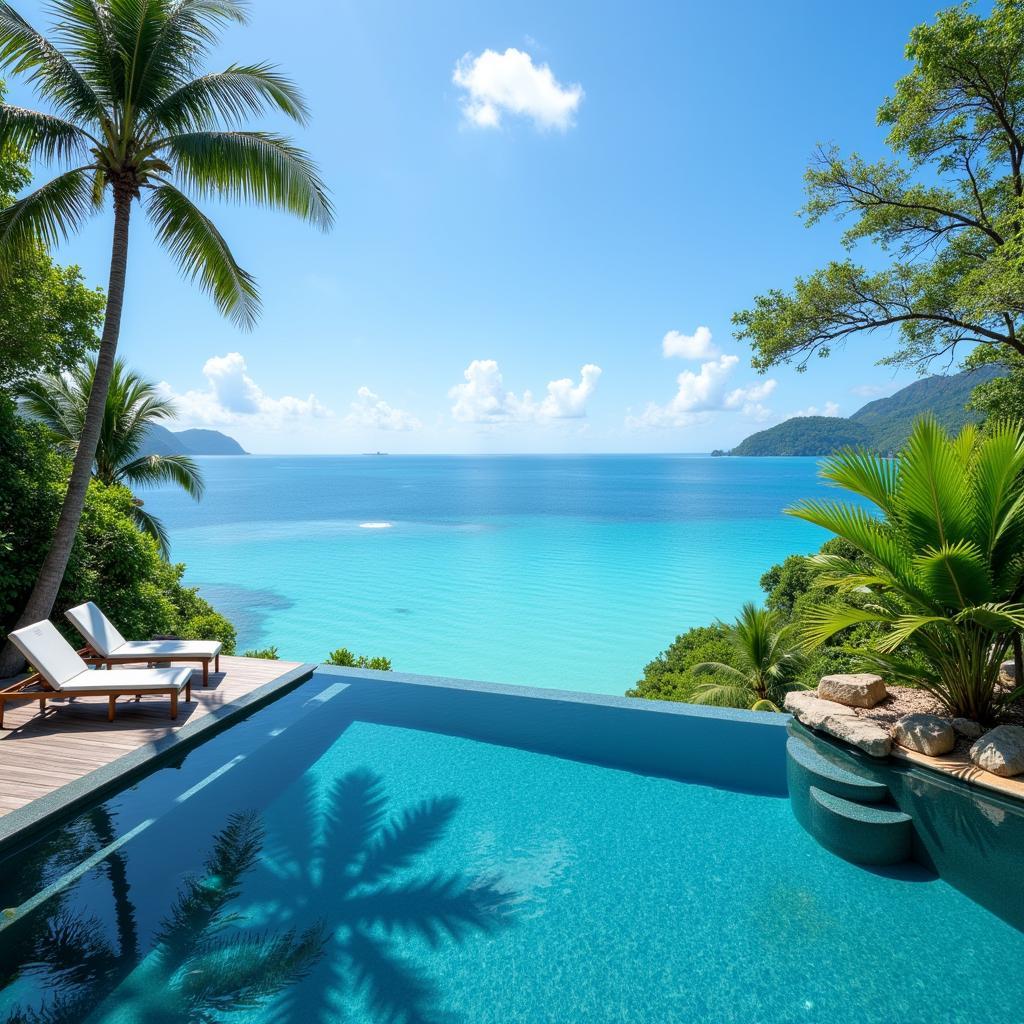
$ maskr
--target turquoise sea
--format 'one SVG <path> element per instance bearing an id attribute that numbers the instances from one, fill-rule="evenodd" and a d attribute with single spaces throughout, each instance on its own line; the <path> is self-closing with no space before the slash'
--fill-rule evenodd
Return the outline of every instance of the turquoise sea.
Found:
<path id="1" fill-rule="evenodd" d="M 171 533 L 173 558 L 188 564 L 187 579 L 238 625 L 240 649 L 275 644 L 282 657 L 320 662 L 335 646 L 390 657 L 397 671 L 620 694 L 637 680 L 645 664 L 687 627 L 733 616 L 745 600 L 762 598 L 757 579 L 769 566 L 792 552 L 811 552 L 825 539 L 822 531 L 782 514 L 783 507 L 824 490 L 814 459 L 746 459 L 699 456 L 309 457 L 203 457 L 208 492 L 200 504 L 172 489 L 147 493 L 146 507 L 163 518 Z"/>

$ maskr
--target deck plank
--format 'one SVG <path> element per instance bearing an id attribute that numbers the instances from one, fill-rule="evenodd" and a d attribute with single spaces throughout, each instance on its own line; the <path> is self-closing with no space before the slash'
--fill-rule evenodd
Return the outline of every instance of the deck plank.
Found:
<path id="1" fill-rule="evenodd" d="M 234 701 L 297 668 L 301 663 L 222 656 L 220 673 L 210 672 L 209 687 L 203 688 L 201 669 L 192 673 L 192 703 L 185 703 L 182 693 L 177 721 L 169 718 L 169 699 L 165 696 L 144 697 L 140 703 L 129 698 L 118 701 L 115 722 L 107 722 L 107 697 L 84 697 L 69 701 L 50 701 L 46 713 L 40 716 L 37 702 L 8 702 L 0 735 L 0 817 L 50 793 L 63 786 Z"/>

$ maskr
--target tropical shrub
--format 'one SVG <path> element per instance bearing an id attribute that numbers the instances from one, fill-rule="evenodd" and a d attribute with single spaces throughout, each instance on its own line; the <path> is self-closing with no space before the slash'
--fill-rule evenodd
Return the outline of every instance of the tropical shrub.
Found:
<path id="1" fill-rule="evenodd" d="M 249 649 L 244 652 L 243 657 L 248 658 L 267 660 L 280 660 L 277 646 L 268 646 L 264 648 L 254 649 Z"/>
<path id="2" fill-rule="evenodd" d="M 391 671 L 392 666 L 390 659 L 383 657 L 368 657 L 364 655 L 356 655 L 347 648 L 342 647 L 331 652 L 327 657 L 326 664 L 342 667 L 352 667 L 385 671 Z"/>
<path id="3" fill-rule="evenodd" d="M 143 637 L 164 634 L 222 640 L 226 654 L 234 653 L 234 627 L 192 588 L 181 585 L 184 566 L 164 561 L 154 539 L 135 528 L 132 493 L 120 486 L 107 487 L 95 479 L 90 485 L 68 567 L 51 616 L 62 627 L 63 610 L 85 600 L 96 600 L 127 637 Z M 0 397 L 0 630 L 3 636 L 12 629 L 41 564 L 59 512 L 69 472 L 69 461 L 56 453 L 42 428 L 17 416 L 11 404 Z"/>
<path id="4" fill-rule="evenodd" d="M 748 602 L 743 607 L 737 620 L 725 628 L 729 651 L 726 660 L 701 662 L 693 666 L 690 673 L 695 682 L 688 696 L 688 702 L 715 706 L 745 708 L 758 711 L 778 711 L 787 690 L 803 688 L 798 678 L 804 666 L 802 655 L 796 647 L 792 631 L 778 612 Z"/>
<path id="5" fill-rule="evenodd" d="M 107 485 L 121 484 L 128 487 L 151 486 L 166 483 L 174 483 L 197 501 L 203 496 L 204 484 L 200 469 L 191 457 L 181 454 L 140 454 L 148 438 L 150 426 L 175 418 L 176 406 L 156 385 L 130 370 L 121 358 L 114 362 L 94 464 L 94 477 Z M 15 389 L 23 410 L 42 424 L 60 453 L 74 458 L 84 425 L 96 370 L 96 358 L 90 355 L 65 373 L 41 374 L 24 381 Z M 156 540 L 164 557 L 169 557 L 169 540 L 163 524 L 136 498 L 131 513 L 138 527 Z"/>
<path id="6" fill-rule="evenodd" d="M 860 450 L 847 450 L 825 461 L 822 476 L 876 507 L 874 513 L 860 504 L 808 499 L 787 512 L 829 530 L 855 548 L 867 562 L 824 551 L 812 560 L 822 570 L 815 585 L 830 589 L 839 600 L 819 602 L 801 611 L 800 637 L 806 649 L 816 649 L 844 630 L 870 623 L 881 629 L 869 636 L 859 655 L 888 679 L 926 688 L 953 714 L 987 722 L 998 716 L 1001 702 L 996 687 L 1001 660 L 1014 635 L 1024 626 L 1024 426 L 1005 422 L 982 433 L 970 426 L 951 439 L 933 418 L 919 419 L 906 447 L 894 461 Z"/>
<path id="7" fill-rule="evenodd" d="M 643 678 L 631 689 L 626 692 L 626 696 L 687 702 L 694 683 L 689 671 L 700 662 L 725 660 L 730 656 L 731 650 L 725 625 L 715 624 L 708 626 L 694 627 L 677 636 L 671 645 L 645 667 Z"/>

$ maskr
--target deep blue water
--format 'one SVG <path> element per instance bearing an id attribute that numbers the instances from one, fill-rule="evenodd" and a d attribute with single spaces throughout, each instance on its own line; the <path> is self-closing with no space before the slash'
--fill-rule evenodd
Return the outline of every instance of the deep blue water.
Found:
<path id="1" fill-rule="evenodd" d="M 743 601 L 760 599 L 759 575 L 789 553 L 813 551 L 825 537 L 820 530 L 781 514 L 786 505 L 823 490 L 815 459 L 713 459 L 705 456 L 337 457 L 248 457 L 203 458 L 208 493 L 199 505 L 173 489 L 148 494 L 146 506 L 169 526 L 174 558 L 188 564 L 187 578 L 238 624 L 241 649 L 274 643 L 284 657 L 320 662 L 336 646 L 387 656 L 402 671 L 620 694 L 638 678 L 645 664 L 686 628 L 735 615 Z"/>

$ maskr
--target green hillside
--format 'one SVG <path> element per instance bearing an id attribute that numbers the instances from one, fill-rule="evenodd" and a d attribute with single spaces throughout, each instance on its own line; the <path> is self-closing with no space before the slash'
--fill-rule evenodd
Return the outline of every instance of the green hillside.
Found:
<path id="1" fill-rule="evenodd" d="M 161 455 L 183 454 L 188 455 L 231 455 L 246 454 L 243 448 L 232 438 L 218 431 L 199 429 L 195 429 L 173 432 L 159 424 L 152 424 L 148 427 L 146 439 L 139 454 L 144 455 L 154 454 Z"/>
<path id="2" fill-rule="evenodd" d="M 978 417 L 965 409 L 971 393 L 978 384 L 1000 375 L 1002 371 L 998 366 L 988 366 L 948 376 L 933 376 L 914 382 L 891 396 L 868 403 L 850 417 L 796 417 L 748 437 L 728 454 L 740 456 L 824 456 L 848 445 L 861 445 L 885 453 L 899 449 L 908 439 L 914 419 L 927 412 L 933 413 L 948 430 L 955 432 L 967 423 L 977 421 Z"/>
<path id="3" fill-rule="evenodd" d="M 846 418 L 812 416 L 794 418 L 748 437 L 728 454 L 736 456 L 812 456 L 824 454 L 849 445 L 869 445 L 872 439 L 867 428 Z"/>

